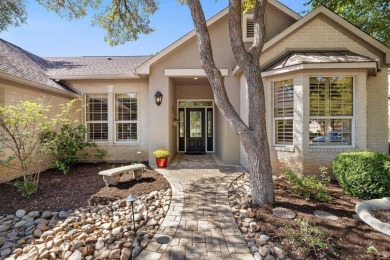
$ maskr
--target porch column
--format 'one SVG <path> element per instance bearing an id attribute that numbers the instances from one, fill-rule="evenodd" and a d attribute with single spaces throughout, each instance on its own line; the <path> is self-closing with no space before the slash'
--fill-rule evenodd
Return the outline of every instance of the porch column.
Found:
<path id="1" fill-rule="evenodd" d="M 175 154 L 173 135 L 174 137 L 173 130 L 176 129 L 172 127 L 173 105 L 175 103 L 174 84 L 169 78 L 162 75 L 160 76 L 155 75 L 150 77 L 149 94 L 149 164 L 156 167 L 156 161 L 152 154 L 155 149 L 164 148 L 170 151 L 171 155 L 170 162 Z M 158 91 L 162 92 L 163 98 L 160 106 L 157 105 L 155 101 L 155 93 Z"/>

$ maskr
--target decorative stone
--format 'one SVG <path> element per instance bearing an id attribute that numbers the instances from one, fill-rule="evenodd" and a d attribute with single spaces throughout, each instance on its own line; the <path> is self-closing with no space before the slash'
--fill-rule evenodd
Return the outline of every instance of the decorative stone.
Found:
<path id="1" fill-rule="evenodd" d="M 274 215 L 280 218 L 285 219 L 293 219 L 297 216 L 296 215 L 292 210 L 286 208 L 278 207 L 279 208 L 274 208 L 272 211 L 273 215 Z"/>
<path id="2" fill-rule="evenodd" d="M 315 210 L 314 213 L 315 216 L 329 220 L 335 221 L 340 220 L 338 219 L 340 218 L 335 215 L 331 213 L 324 211 L 319 210 Z"/>
<path id="3" fill-rule="evenodd" d="M 259 252 L 255 252 L 254 255 L 254 259 L 257 260 L 262 260 L 262 257 Z"/>
<path id="4" fill-rule="evenodd" d="M 58 215 L 58 217 L 64 219 L 68 218 L 69 215 L 67 211 L 60 211 Z"/>
<path id="5" fill-rule="evenodd" d="M 82 253 L 78 250 L 77 250 L 73 252 L 68 259 L 69 260 L 81 260 L 82 258 Z"/>
<path id="6" fill-rule="evenodd" d="M 121 253 L 120 249 L 116 249 L 112 251 L 111 251 L 109 255 L 109 259 L 119 259 L 121 254 Z"/>
<path id="7" fill-rule="evenodd" d="M 259 248 L 258 252 L 259 252 L 261 256 L 265 257 L 266 256 L 271 252 L 270 248 L 266 246 L 263 246 Z"/>
<path id="8" fill-rule="evenodd" d="M 46 211 L 42 213 L 41 217 L 44 219 L 46 219 L 52 216 L 52 213 L 50 211 Z"/>
<path id="9" fill-rule="evenodd" d="M 258 231 L 259 229 L 259 228 L 256 222 L 251 222 L 249 225 L 250 232 L 254 233 Z"/>
<path id="10" fill-rule="evenodd" d="M 26 223 L 26 221 L 22 221 L 24 220 L 17 222 L 14 226 L 15 228 L 19 228 L 23 227 Z"/>
<path id="11" fill-rule="evenodd" d="M 27 212 L 25 210 L 22 209 L 18 210 L 15 214 L 15 216 L 21 219 L 22 217 L 26 215 Z"/>
<path id="12" fill-rule="evenodd" d="M 121 255 L 120 260 L 126 260 L 130 259 L 131 255 L 131 251 L 127 248 L 123 248 L 121 252 Z"/>

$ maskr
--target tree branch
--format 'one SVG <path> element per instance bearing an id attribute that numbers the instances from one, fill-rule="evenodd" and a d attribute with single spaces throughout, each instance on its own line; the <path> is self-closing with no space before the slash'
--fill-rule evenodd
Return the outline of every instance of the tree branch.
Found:
<path id="1" fill-rule="evenodd" d="M 211 86 L 216 104 L 235 132 L 240 135 L 244 132 L 251 131 L 247 125 L 242 120 L 234 108 L 229 99 L 223 82 L 223 78 L 219 70 L 215 64 L 213 56 L 211 42 L 204 14 L 199 0 L 188 0 L 187 3 L 190 9 L 196 32 L 200 55 L 200 61 L 203 69 L 204 69 Z"/>

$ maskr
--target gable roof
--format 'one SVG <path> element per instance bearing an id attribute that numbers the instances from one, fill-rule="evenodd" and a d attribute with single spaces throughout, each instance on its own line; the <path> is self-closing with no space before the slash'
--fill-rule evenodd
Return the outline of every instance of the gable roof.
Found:
<path id="1" fill-rule="evenodd" d="M 85 56 L 81 57 L 52 57 L 44 58 L 50 63 L 46 74 L 52 78 L 61 80 L 74 79 L 98 79 L 105 78 L 103 79 L 126 78 L 134 78 L 138 77 L 134 72 L 136 67 L 153 57 L 151 56 L 114 56 L 110 57 L 104 56 Z"/>
<path id="2" fill-rule="evenodd" d="M 331 63 L 353 63 L 376 62 L 379 60 L 364 56 L 348 51 L 289 51 L 278 59 L 270 64 L 264 67 L 262 71 L 269 71 L 289 67 L 302 64 L 308 64 Z"/>
<path id="3" fill-rule="evenodd" d="M 49 65 L 48 61 L 27 51 L 4 40 L 0 39 L 0 72 L 4 73 L 3 77 L 9 76 L 16 80 L 20 79 L 19 83 L 20 82 L 31 81 L 42 87 L 47 87 L 47 90 L 58 91 L 63 93 L 67 93 L 65 92 L 76 94 L 73 90 L 64 85 L 49 78 L 46 74 L 46 69 Z"/>
<path id="4" fill-rule="evenodd" d="M 372 46 L 376 48 L 385 54 L 385 63 L 390 64 L 390 48 L 358 28 L 340 16 L 330 10 L 324 6 L 320 6 L 314 10 L 295 23 L 279 34 L 264 44 L 263 52 L 269 49 L 274 45 L 297 30 L 310 21 L 315 17 L 322 14 L 328 17 L 347 30 L 352 32 L 352 33 L 360 38 Z"/>
<path id="5" fill-rule="evenodd" d="M 164 57 L 172 51 L 181 45 L 185 43 L 197 35 L 194 28 L 193 30 L 182 37 L 164 49 L 156 55 L 138 67 L 136 69 L 136 73 L 140 75 L 148 75 L 150 71 L 150 66 Z M 291 17 L 296 20 L 303 18 L 301 16 L 276 0 L 270 0 L 267 2 L 283 12 Z M 208 20 L 207 21 L 207 27 L 208 27 L 215 23 L 228 14 L 229 10 L 230 9 L 226 8 Z"/>

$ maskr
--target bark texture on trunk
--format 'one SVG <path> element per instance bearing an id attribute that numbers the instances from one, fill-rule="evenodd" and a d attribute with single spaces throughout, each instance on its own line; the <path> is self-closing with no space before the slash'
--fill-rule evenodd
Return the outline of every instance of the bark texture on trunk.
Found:
<path id="1" fill-rule="evenodd" d="M 198 0 L 187 0 L 189 6 L 196 32 L 200 55 L 201 64 L 210 82 L 216 104 L 224 117 L 232 128 L 239 136 L 244 147 L 248 155 L 249 167 L 252 183 L 252 203 L 257 205 L 274 204 L 274 194 L 271 164 L 269 146 L 266 129 L 265 106 L 264 88 L 261 76 L 260 61 L 260 55 L 264 44 L 265 32 L 265 11 L 267 0 L 257 0 L 254 11 L 254 24 L 255 32 L 254 41 L 249 50 L 246 49 L 242 39 L 241 16 L 242 18 L 241 0 L 229 0 L 229 32 L 232 48 L 236 62 L 243 72 L 247 81 L 249 104 L 249 120 L 248 125 L 244 123 L 232 105 L 227 95 L 222 76 L 214 61 L 209 33 L 201 4 Z"/>

